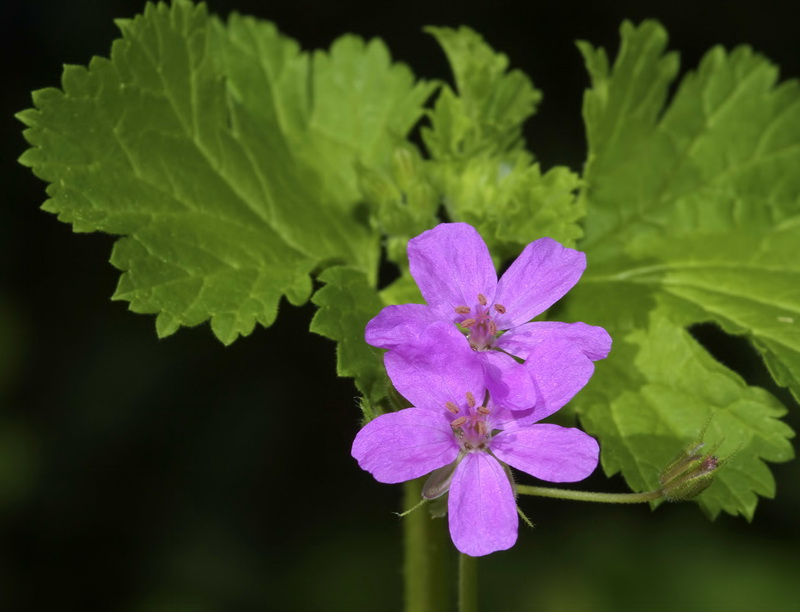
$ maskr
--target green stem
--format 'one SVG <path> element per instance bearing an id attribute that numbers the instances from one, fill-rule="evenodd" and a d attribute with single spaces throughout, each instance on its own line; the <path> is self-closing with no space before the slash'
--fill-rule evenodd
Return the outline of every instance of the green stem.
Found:
<path id="1" fill-rule="evenodd" d="M 530 495 L 571 500 L 610 503 L 642 503 L 662 498 L 664 495 L 663 491 L 657 490 L 641 493 L 603 493 L 552 488 L 521 485 L 516 485 L 517 494 Z"/>
<path id="2" fill-rule="evenodd" d="M 404 548 L 405 612 L 437 612 L 448 609 L 448 596 L 449 574 L 448 569 L 450 546 L 447 531 L 447 521 L 443 519 L 432 519 L 427 507 L 422 507 L 401 519 L 404 531 Z M 421 498 L 422 478 L 404 483 L 404 510 L 415 506 Z"/>
<path id="3" fill-rule="evenodd" d="M 478 608 L 477 583 L 477 558 L 472 557 L 464 554 L 459 554 L 459 561 L 458 602 L 458 612 L 477 612 Z"/>

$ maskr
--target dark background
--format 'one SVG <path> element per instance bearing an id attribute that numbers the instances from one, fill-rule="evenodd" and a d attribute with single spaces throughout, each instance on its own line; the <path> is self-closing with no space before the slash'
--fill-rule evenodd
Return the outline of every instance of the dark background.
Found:
<path id="1" fill-rule="evenodd" d="M 30 90 L 59 85 L 62 63 L 87 64 L 92 55 L 107 55 L 118 32 L 112 19 L 141 13 L 143 1 L 37 1 L 6 4 L 2 10 L 2 197 L 0 215 L 0 610 L 182 610 L 378 611 L 401 609 L 399 498 L 401 487 L 377 484 L 348 454 L 360 418 L 351 381 L 334 377 L 334 344 L 306 331 L 313 308 L 283 307 L 276 325 L 224 348 L 204 325 L 158 341 L 152 317 L 128 313 L 126 303 L 109 301 L 119 274 L 107 263 L 114 238 L 100 234 L 77 235 L 40 208 L 46 185 L 15 161 L 26 147 L 13 113 L 31 106 Z M 790 610 L 800 601 L 798 580 L 798 462 L 773 466 L 778 484 L 777 500 L 762 500 L 753 523 L 725 516 L 709 523 L 694 504 L 664 506 L 653 514 L 647 507 L 610 507 L 526 498 L 521 504 L 538 527 L 523 530 L 516 548 L 480 561 L 481 593 L 484 610 Z M 396 59 L 406 62 L 421 77 L 449 78 L 447 63 L 422 25 L 470 25 L 530 76 L 546 97 L 525 135 L 545 167 L 565 163 L 579 170 L 586 153 L 579 107 L 588 79 L 573 41 L 580 38 L 616 50 L 620 21 L 656 17 L 665 24 L 686 68 L 693 68 L 709 46 L 748 43 L 781 65 L 783 78 L 800 76 L 797 19 L 787 3 L 753 2 L 362 2 L 268 2 L 211 0 L 210 10 L 224 16 L 234 9 L 270 20 L 308 49 L 326 47 L 343 32 L 384 38 Z M 695 332 L 723 359 L 751 381 L 765 383 L 763 369 L 746 346 L 707 327 Z M 598 490 L 621 489 L 620 480 L 595 477 L 585 485 Z M 795 405 L 789 421 L 800 427 Z"/>

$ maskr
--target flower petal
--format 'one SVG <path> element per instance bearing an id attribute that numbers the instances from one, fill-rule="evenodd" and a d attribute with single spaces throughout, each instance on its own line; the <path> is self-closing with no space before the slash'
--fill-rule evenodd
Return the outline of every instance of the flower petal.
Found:
<path id="1" fill-rule="evenodd" d="M 588 325 L 582 322 L 574 323 L 551 322 L 534 322 L 521 325 L 510 330 L 497 339 L 497 347 L 513 355 L 526 360 L 530 353 L 538 344 L 553 340 L 562 340 L 572 342 L 592 361 L 603 359 L 607 356 L 611 348 L 612 340 L 606 330 L 601 327 Z"/>
<path id="2" fill-rule="evenodd" d="M 563 246 L 552 238 L 541 238 L 528 245 L 502 276 L 498 283 L 494 302 L 505 307 L 505 314 L 498 318 L 498 328 L 505 329 L 525 323 L 544 311 L 566 294 L 578 281 L 586 266 L 586 259 L 583 253 Z"/>
<path id="3" fill-rule="evenodd" d="M 480 351 L 472 353 L 483 363 L 487 388 L 494 404 L 513 410 L 527 410 L 533 407 L 537 401 L 537 390 L 528 368 L 514 360 L 512 356 L 496 351 Z"/>
<path id="4" fill-rule="evenodd" d="M 541 420 L 557 411 L 570 400 L 588 383 L 594 371 L 593 362 L 581 352 L 575 344 L 560 339 L 536 345 L 524 365 L 529 371 L 537 391 L 537 402 L 534 409 L 532 423 Z"/>
<path id="5" fill-rule="evenodd" d="M 397 412 L 384 414 L 366 424 L 357 434 L 352 446 L 351 454 L 358 462 L 361 468 L 369 472 L 379 481 L 385 483 L 397 483 L 419 477 L 454 461 L 459 454 L 459 447 L 445 414 L 414 408 L 409 408 Z"/>
<path id="6" fill-rule="evenodd" d="M 487 247 L 477 231 L 470 225 L 463 223 L 450 223 L 439 225 L 410 240 L 408 244 L 408 251 L 410 271 L 427 303 L 435 312 L 438 317 L 448 321 L 453 321 L 464 316 L 455 313 L 454 308 L 461 306 L 472 306 L 476 304 L 478 294 L 483 294 L 491 304 L 497 283 L 497 275 Z"/>
<path id="7" fill-rule="evenodd" d="M 482 402 L 485 392 L 483 367 L 466 339 L 451 323 L 439 322 L 428 326 L 416 343 L 403 345 L 387 353 L 384 358 L 387 373 L 398 392 L 415 406 L 440 411 L 444 410 L 446 401 L 453 402 L 460 407 L 466 404 L 466 393 L 470 391 L 478 402 Z"/>
<path id="8" fill-rule="evenodd" d="M 491 449 L 498 459 L 539 479 L 554 482 L 573 482 L 581 480 L 589 476 L 598 464 L 599 450 L 597 441 L 586 433 L 574 428 L 566 428 L 552 424 L 538 424 L 526 427 L 512 427 L 499 433 L 492 439 Z"/>
<path id="9" fill-rule="evenodd" d="M 460 463 L 452 480 L 448 502 L 449 526 L 452 540 L 459 551 L 470 556 L 481 556 L 500 550 L 505 550 L 513 546 L 517 539 L 518 521 L 514 493 L 504 468 L 492 457 L 486 453 L 469 453 Z"/>
<path id="10" fill-rule="evenodd" d="M 420 304 L 404 304 L 387 306 L 367 324 L 365 332 L 365 339 L 368 344 L 381 348 L 391 349 L 405 343 L 414 342 L 427 326 L 436 320 L 428 306 Z"/>

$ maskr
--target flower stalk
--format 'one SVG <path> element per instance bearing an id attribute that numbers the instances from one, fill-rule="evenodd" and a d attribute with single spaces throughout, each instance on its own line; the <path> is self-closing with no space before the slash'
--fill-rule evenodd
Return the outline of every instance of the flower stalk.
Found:
<path id="1" fill-rule="evenodd" d="M 664 497 L 664 493 L 661 489 L 640 493 L 608 493 L 563 489 L 522 485 L 516 485 L 516 492 L 520 494 L 569 500 L 606 503 L 642 503 L 652 501 Z"/>
<path id="2" fill-rule="evenodd" d="M 461 553 L 459 557 L 458 607 L 458 612 L 478 612 L 477 579 L 477 558 Z"/>
<path id="3" fill-rule="evenodd" d="M 663 468 L 659 476 L 660 488 L 642 493 L 605 493 L 523 485 L 514 485 L 517 494 L 581 501 L 608 503 L 643 503 L 663 498 L 669 501 L 684 501 L 694 498 L 711 485 L 718 470 L 726 463 L 729 458 L 721 459 L 714 454 L 719 445 L 715 445 L 710 452 L 704 454 L 700 450 L 705 446 L 701 436 L 683 449 Z"/>
<path id="4" fill-rule="evenodd" d="M 447 569 L 451 558 L 452 546 L 449 541 L 446 520 L 433 520 L 425 507 L 406 516 L 402 520 L 404 535 L 404 583 L 405 612 L 435 612 L 448 609 L 450 600 L 448 573 Z M 404 500 L 403 507 L 409 508 L 418 503 L 424 479 L 417 479 L 404 483 Z"/>

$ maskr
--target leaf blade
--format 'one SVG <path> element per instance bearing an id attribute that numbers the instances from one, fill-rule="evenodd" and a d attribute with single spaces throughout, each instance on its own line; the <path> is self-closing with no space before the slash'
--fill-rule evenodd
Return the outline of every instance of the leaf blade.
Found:
<path id="1" fill-rule="evenodd" d="M 588 211 L 584 241 L 590 268 L 566 308 L 569 317 L 603 324 L 616 340 L 608 365 L 598 363 L 598 377 L 611 367 L 603 400 L 607 409 L 591 411 L 589 400 L 578 396 L 576 406 L 586 424 L 606 443 L 603 464 L 609 472 L 621 470 L 633 488 L 655 487 L 659 463 L 696 435 L 713 408 L 725 418 L 712 417 L 709 433 L 740 445 L 733 460 L 719 472 L 718 483 L 698 500 L 712 517 L 722 511 L 752 517 L 758 495 L 773 496 L 775 484 L 764 461 L 786 461 L 793 455 L 787 441 L 794 433 L 778 419 L 783 411 L 772 395 L 748 385 L 705 352 L 685 330 L 695 323 L 715 322 L 730 333 L 745 335 L 763 355 L 776 381 L 799 395 L 800 339 L 794 316 L 800 309 L 800 270 L 796 261 L 800 183 L 792 169 L 800 162 L 800 92 L 793 82 L 776 85 L 777 71 L 767 60 L 744 47 L 728 53 L 717 47 L 706 55 L 697 71 L 684 77 L 668 107 L 665 100 L 678 68 L 677 56 L 666 52 L 666 32 L 654 21 L 637 26 L 627 23 L 621 28 L 622 46 L 611 70 L 604 52 L 581 44 L 594 85 L 583 100 L 590 150 L 581 198 Z M 647 441 L 644 427 L 635 437 L 623 435 L 620 423 L 641 423 L 643 411 L 664 430 Z"/>
<path id="2" fill-rule="evenodd" d="M 335 263 L 350 265 L 375 278 L 379 253 L 378 232 L 359 219 L 356 163 L 379 166 L 422 113 L 422 104 L 434 85 L 416 81 L 408 68 L 392 63 L 384 46 L 347 37 L 335 43 L 329 53 L 306 54 L 272 25 L 234 14 L 226 24 L 207 14 L 205 6 L 179 0 L 171 4 L 148 4 L 143 15 L 117 22 L 124 36 L 113 44 L 111 59 L 94 58 L 88 67 L 65 67 L 61 90 L 53 88 L 33 93 L 35 108 L 18 114 L 31 147 L 19 160 L 50 184 L 45 208 L 80 232 L 103 231 L 124 236 L 114 249 L 111 262 L 123 272 L 114 299 L 127 299 L 135 312 L 160 313 L 156 328 L 160 336 L 209 320 L 213 331 L 226 344 L 253 331 L 255 324 L 270 325 L 282 296 L 299 305 L 311 295 L 311 275 Z M 332 142 L 331 130 L 374 108 L 384 109 L 349 142 Z M 341 84 L 356 73 L 363 87 L 349 93 L 348 104 L 338 104 L 346 88 Z"/>

